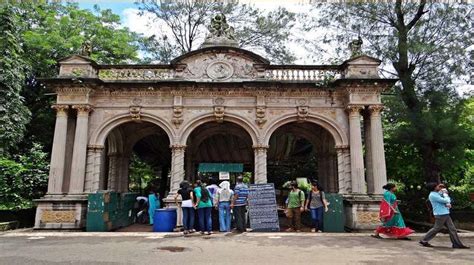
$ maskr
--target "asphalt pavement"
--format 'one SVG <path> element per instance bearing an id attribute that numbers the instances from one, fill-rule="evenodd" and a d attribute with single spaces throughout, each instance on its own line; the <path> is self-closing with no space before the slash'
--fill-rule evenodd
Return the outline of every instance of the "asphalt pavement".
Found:
<path id="1" fill-rule="evenodd" d="M 214 234 L 210 236 L 194 235 L 187 238 L 178 233 L 85 233 L 51 232 L 8 232 L 0 234 L 0 264 L 170 264 L 186 265 L 191 264 L 273 264 L 420 264 L 474 264 L 474 249 L 465 250 L 451 249 L 448 235 L 439 236 L 432 241 L 434 248 L 425 248 L 418 245 L 420 234 L 414 235 L 411 241 L 372 238 L 367 234 L 262 233 L 226 234 Z M 474 233 L 460 235 L 465 244 L 474 246 Z"/>

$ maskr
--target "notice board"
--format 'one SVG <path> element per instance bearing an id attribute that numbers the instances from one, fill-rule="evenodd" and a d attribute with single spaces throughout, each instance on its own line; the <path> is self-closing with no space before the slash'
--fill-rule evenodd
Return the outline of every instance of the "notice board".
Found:
<path id="1" fill-rule="evenodd" d="M 261 232 L 276 232 L 280 231 L 276 200 L 275 191 L 273 183 L 269 183 L 267 184 L 251 184 L 249 187 L 249 195 L 248 199 L 249 205 L 249 212 L 250 226 L 252 231 Z"/>

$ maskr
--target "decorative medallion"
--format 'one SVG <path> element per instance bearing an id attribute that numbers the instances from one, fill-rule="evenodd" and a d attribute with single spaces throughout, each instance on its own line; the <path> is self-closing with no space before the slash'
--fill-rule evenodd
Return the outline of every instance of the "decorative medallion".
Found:
<path id="1" fill-rule="evenodd" d="M 219 80 L 225 80 L 233 76 L 234 71 L 233 67 L 228 63 L 222 61 L 218 61 L 213 63 L 212 63 L 207 67 L 206 72 L 210 79 L 221 81 Z"/>

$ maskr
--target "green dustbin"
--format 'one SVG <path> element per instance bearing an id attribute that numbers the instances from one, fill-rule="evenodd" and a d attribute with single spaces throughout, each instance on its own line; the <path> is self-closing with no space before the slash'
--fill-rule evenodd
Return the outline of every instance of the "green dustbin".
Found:
<path id="1" fill-rule="evenodd" d="M 345 220 L 343 203 L 343 199 L 342 195 L 335 193 L 325 193 L 326 199 L 330 203 L 328 208 L 330 209 L 324 214 L 324 218 L 323 231 L 326 232 L 345 232 L 344 227 Z"/>

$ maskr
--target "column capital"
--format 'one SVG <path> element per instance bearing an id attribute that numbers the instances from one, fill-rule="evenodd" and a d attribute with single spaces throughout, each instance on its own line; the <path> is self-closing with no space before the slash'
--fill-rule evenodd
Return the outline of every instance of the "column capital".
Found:
<path id="1" fill-rule="evenodd" d="M 370 105 L 368 108 L 368 109 L 371 114 L 371 115 L 375 115 L 380 114 L 384 107 L 382 104 L 379 104 L 375 105 Z"/>
<path id="2" fill-rule="evenodd" d="M 349 150 L 349 145 L 336 145 L 335 148 L 337 152 L 342 151 Z"/>
<path id="3" fill-rule="evenodd" d="M 67 116 L 67 110 L 69 109 L 69 105 L 63 104 L 55 104 L 50 107 L 55 110 L 56 110 L 58 116 Z"/>
<path id="4" fill-rule="evenodd" d="M 78 115 L 88 115 L 93 109 L 91 105 L 87 104 L 77 104 L 79 105 L 74 105 L 73 104 L 72 109 L 76 109 L 78 113 Z"/>
<path id="5" fill-rule="evenodd" d="M 186 145 L 178 144 L 172 144 L 174 145 L 170 145 L 170 147 L 173 151 L 177 150 L 175 151 L 185 151 L 186 147 L 187 147 Z"/>
<path id="6" fill-rule="evenodd" d="M 87 146 L 88 150 L 90 150 L 96 152 L 100 152 L 106 148 L 102 145 L 89 145 Z"/>
<path id="7" fill-rule="evenodd" d="M 268 145 L 260 144 L 256 144 L 258 145 L 253 145 L 252 148 L 256 151 L 267 151 L 269 147 Z"/>
<path id="8" fill-rule="evenodd" d="M 365 107 L 364 105 L 356 104 L 350 104 L 346 106 L 346 110 L 348 111 L 350 115 L 360 114 L 360 111 Z"/>

